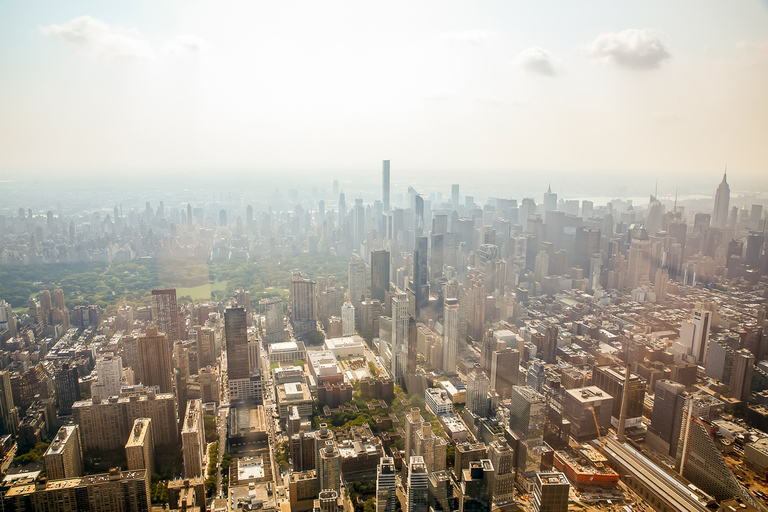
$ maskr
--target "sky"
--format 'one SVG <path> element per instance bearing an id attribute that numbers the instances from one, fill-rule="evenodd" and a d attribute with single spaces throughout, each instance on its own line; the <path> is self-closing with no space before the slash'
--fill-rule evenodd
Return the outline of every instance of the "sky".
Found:
<path id="1" fill-rule="evenodd" d="M 558 176 L 642 176 L 706 181 L 713 192 L 727 165 L 730 180 L 765 179 L 768 148 L 768 1 L 502 1 L 496 2 L 432 1 L 382 2 L 348 1 L 214 2 L 182 1 L 73 2 L 0 1 L 0 179 L 24 176 L 89 176 L 122 171 L 145 177 L 160 173 L 247 173 L 252 176 L 380 173 L 382 159 L 392 160 L 393 178 L 418 175 L 422 180 Z"/>

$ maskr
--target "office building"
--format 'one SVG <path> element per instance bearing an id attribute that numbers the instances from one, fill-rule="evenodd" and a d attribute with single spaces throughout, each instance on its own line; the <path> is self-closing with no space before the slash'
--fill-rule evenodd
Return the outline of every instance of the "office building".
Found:
<path id="1" fill-rule="evenodd" d="M 525 386 L 514 386 L 511 393 L 509 407 L 510 413 L 509 427 L 527 438 L 534 439 L 542 435 L 546 421 L 546 401 L 544 395 L 529 387 Z"/>
<path id="2" fill-rule="evenodd" d="M 61 427 L 45 453 L 44 457 L 46 473 L 48 479 L 55 480 L 78 477 L 83 475 L 83 469 L 82 456 L 79 435 L 79 429 L 75 424 Z"/>
<path id="3" fill-rule="evenodd" d="M 154 324 L 160 332 L 165 333 L 170 349 L 173 343 L 180 340 L 179 313 L 177 305 L 175 289 L 151 290 L 151 300 L 152 320 Z"/>
<path id="4" fill-rule="evenodd" d="M 733 368 L 731 373 L 730 388 L 730 396 L 745 403 L 749 397 L 753 371 L 754 367 L 755 357 L 749 350 L 745 349 L 735 351 L 734 356 Z"/>
<path id="5" fill-rule="evenodd" d="M 546 473 L 540 472 L 535 475 L 535 484 L 533 500 L 532 499 L 534 512 L 567 512 L 570 487 L 567 477 L 563 473 L 557 472 Z"/>
<path id="6" fill-rule="evenodd" d="M 254 400 L 259 404 L 263 398 L 263 391 L 260 370 L 252 368 L 249 353 L 249 346 L 247 334 L 247 317 L 244 307 L 232 307 L 225 310 L 225 333 L 227 357 L 228 389 L 230 402 L 238 400 Z"/>
<path id="7" fill-rule="evenodd" d="M 390 199 L 390 160 L 383 160 L 382 173 L 382 203 L 383 211 L 387 212 L 391 210 Z"/>
<path id="8" fill-rule="evenodd" d="M 134 422 L 125 445 L 125 448 L 128 470 L 137 470 L 146 469 L 149 474 L 154 473 L 154 436 L 152 428 L 152 420 L 149 418 L 137 418 Z"/>
<path id="9" fill-rule="evenodd" d="M 491 372 L 490 385 L 493 390 L 494 388 L 503 401 L 511 396 L 512 389 L 518 382 L 520 355 L 518 349 L 507 348 L 491 352 Z"/>
<path id="10" fill-rule="evenodd" d="M 376 490 L 376 512 L 395 512 L 397 503 L 396 484 L 396 469 L 393 457 L 382 457 L 377 469 Z"/>
<path id="11" fill-rule="evenodd" d="M 286 337 L 283 304 L 281 297 L 272 297 L 260 301 L 260 306 L 264 311 L 264 341 L 269 344 L 274 343 L 284 342 Z"/>
<path id="12" fill-rule="evenodd" d="M 406 490 L 407 494 L 405 511 L 409 512 L 428 512 L 429 508 L 429 474 L 425 463 L 422 457 L 416 456 L 412 456 L 408 463 L 408 477 Z"/>
<path id="13" fill-rule="evenodd" d="M 459 512 L 465 512 L 475 511 L 490 512 L 493 499 L 492 494 L 493 489 L 492 486 L 493 476 L 495 472 L 491 461 L 487 459 L 476 461 L 471 461 L 467 469 L 462 470 L 461 480 L 459 484 L 457 501 L 459 506 Z"/>
<path id="14" fill-rule="evenodd" d="M 443 321 L 443 371 L 447 374 L 455 374 L 458 350 L 459 320 L 459 302 L 457 298 L 453 297 L 451 298 L 446 298 L 444 302 Z"/>
<path id="15" fill-rule="evenodd" d="M 355 335 L 355 306 L 349 302 L 345 302 L 341 308 L 342 332 L 342 336 L 346 337 Z"/>
<path id="16" fill-rule="evenodd" d="M 55 370 L 54 375 L 54 382 L 56 390 L 56 396 L 58 404 L 58 415 L 63 416 L 71 414 L 72 405 L 81 398 L 81 394 L 79 386 L 79 376 L 77 368 L 65 362 L 61 367 Z M 0 374 L 0 381 L 3 379 Z M 0 405 L 0 410 L 2 410 L 2 405 Z"/>
<path id="17" fill-rule="evenodd" d="M 657 451 L 674 456 L 676 456 L 683 422 L 684 408 L 686 399 L 685 386 L 669 380 L 660 380 L 656 382 L 651 422 L 647 433 L 646 442 Z"/>
<path id="18" fill-rule="evenodd" d="M 198 367 L 201 368 L 208 366 L 215 366 L 217 358 L 215 340 L 215 331 L 208 327 L 202 327 L 197 330 L 197 345 Z"/>
<path id="19" fill-rule="evenodd" d="M 155 327 L 147 327 L 145 335 L 138 338 L 139 375 L 143 384 L 148 387 L 157 385 L 160 393 L 173 393 L 172 381 L 173 369 L 171 358 L 171 348 L 168 343 L 167 336 Z"/>
<path id="20" fill-rule="evenodd" d="M 391 345 L 392 349 L 391 367 L 390 370 L 394 379 L 397 384 L 401 385 L 407 372 L 408 358 L 409 332 L 409 328 L 408 299 L 406 294 L 402 292 L 398 292 L 392 299 L 392 318 L 393 328 Z"/>
<path id="21" fill-rule="evenodd" d="M 294 334 L 296 336 L 301 336 L 317 329 L 317 316 L 316 305 L 315 282 L 310 280 L 307 276 L 299 272 L 294 272 L 292 278 L 290 290 L 291 294 L 292 314 L 292 319 Z"/>
<path id="22" fill-rule="evenodd" d="M 383 250 L 375 250 L 371 252 L 371 294 L 372 300 L 378 300 L 381 305 L 386 304 L 386 296 L 390 289 L 390 255 L 389 251 Z"/>
<path id="23" fill-rule="evenodd" d="M 605 432 L 611 425 L 611 415 L 613 408 L 614 399 L 607 393 L 595 386 L 570 389 L 565 392 L 563 404 L 563 418 L 571 422 L 570 435 L 578 442 L 584 442 L 599 437 L 598 426 Z"/>
<path id="24" fill-rule="evenodd" d="M 290 499 L 290 510 L 299 512 L 313 510 L 314 501 L 319 495 L 319 485 L 317 473 L 314 469 L 310 470 L 296 470 L 294 466 L 294 471 L 290 473 L 289 489 Z"/>
<path id="25" fill-rule="evenodd" d="M 703 308 L 701 305 L 697 305 L 690 320 L 683 320 L 680 331 L 680 342 L 688 351 L 692 359 L 692 361 L 700 365 L 706 365 L 710 331 L 712 318 L 712 312 Z"/>
<path id="26" fill-rule="evenodd" d="M 712 226 L 718 228 L 725 228 L 728 223 L 730 196 L 730 188 L 726 180 L 728 173 L 724 173 L 723 178 L 716 191 L 712 219 Z"/>
<path id="27" fill-rule="evenodd" d="M 477 364 L 469 375 L 467 379 L 467 408 L 474 414 L 482 418 L 488 417 L 490 410 L 490 402 L 489 393 L 491 388 L 489 379 L 485 372 Z"/>
<path id="28" fill-rule="evenodd" d="M 625 380 L 625 369 L 617 366 L 602 366 L 594 368 L 593 377 L 593 384 L 613 397 L 613 407 L 611 421 L 613 426 L 618 426 L 618 421 L 621 414 L 622 402 L 624 398 L 623 392 Z M 640 425 L 642 415 L 645 393 L 646 381 L 630 372 L 628 398 L 629 402 L 626 411 L 626 427 Z"/>
<path id="29" fill-rule="evenodd" d="M 10 372 L 3 369 L 0 373 L 0 432 L 4 434 L 16 433 L 17 422 L 13 419 L 18 419 L 15 410 L 14 401 L 10 378 Z"/>
<path id="30" fill-rule="evenodd" d="M 494 471 L 491 475 L 491 479 L 492 499 L 494 503 L 505 503 L 514 500 L 515 475 L 515 453 L 506 441 L 502 438 L 492 441 L 488 446 L 488 458 L 491 462 Z"/>
<path id="31" fill-rule="evenodd" d="M 184 466 L 184 473 L 186 478 L 192 478 L 204 475 L 204 462 L 206 451 L 205 432 L 203 418 L 202 402 L 199 400 L 188 400 L 186 413 L 183 419 L 183 425 L 181 433 L 182 439 L 182 446 Z"/>

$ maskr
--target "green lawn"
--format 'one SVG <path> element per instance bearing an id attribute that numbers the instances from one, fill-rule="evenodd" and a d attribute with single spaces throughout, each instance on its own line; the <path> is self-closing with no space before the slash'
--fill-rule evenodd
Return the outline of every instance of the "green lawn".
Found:
<path id="1" fill-rule="evenodd" d="M 211 294 L 213 291 L 226 292 L 227 280 L 219 281 L 212 284 L 199 285 L 201 286 L 176 288 L 176 297 L 191 296 L 193 300 L 197 301 L 200 300 L 207 300 L 211 298 Z"/>

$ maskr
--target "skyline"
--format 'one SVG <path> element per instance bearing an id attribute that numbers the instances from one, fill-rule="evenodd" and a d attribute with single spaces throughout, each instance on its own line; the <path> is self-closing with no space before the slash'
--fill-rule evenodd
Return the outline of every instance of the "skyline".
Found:
<path id="1" fill-rule="evenodd" d="M 492 2 L 471 8 L 459 3 L 373 6 L 343 3 L 269 5 L 184 3 L 166 7 L 144 2 L 127 7 L 75 2 L 36 9 L 11 1 L 0 6 L 0 44 L 9 49 L 0 58 L 0 137 L 9 142 L 0 149 L 0 177 L 20 173 L 42 177 L 61 171 L 80 176 L 127 171 L 144 177 L 154 172 L 247 171 L 263 177 L 271 172 L 353 174 L 390 158 L 400 171 L 434 177 L 470 171 L 487 175 L 588 172 L 596 174 L 641 172 L 664 177 L 716 176 L 727 164 L 736 179 L 760 181 L 766 151 L 761 143 L 768 130 L 768 102 L 762 93 L 768 80 L 768 39 L 763 32 L 768 11 L 765 1 L 725 5 L 713 2 L 649 3 L 640 8 L 597 3 L 588 8 L 557 2 L 525 7 Z"/>

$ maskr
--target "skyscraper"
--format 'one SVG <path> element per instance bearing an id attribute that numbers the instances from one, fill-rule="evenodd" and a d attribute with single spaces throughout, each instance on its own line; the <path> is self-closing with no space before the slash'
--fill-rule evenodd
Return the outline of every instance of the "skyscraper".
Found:
<path id="1" fill-rule="evenodd" d="M 57 480 L 67 478 L 74 478 L 83 474 L 82 456 L 79 435 L 79 429 L 77 425 L 70 425 L 66 426 L 62 426 L 51 443 L 44 456 L 47 478 L 51 480 Z"/>
<path id="2" fill-rule="evenodd" d="M 54 379 L 59 410 L 58 413 L 61 416 L 71 414 L 72 405 L 81 397 L 79 386 L 79 377 L 77 367 L 70 367 L 69 363 L 64 363 L 61 368 L 56 370 Z"/>
<path id="3" fill-rule="evenodd" d="M 382 181 L 382 195 L 383 211 L 390 211 L 390 160 L 383 160 Z"/>
<path id="4" fill-rule="evenodd" d="M 381 457 L 379 465 L 377 469 L 376 492 L 376 512 L 395 512 L 397 500 L 396 489 L 396 472 L 394 459 L 390 457 Z"/>
<path id="5" fill-rule="evenodd" d="M 151 305 L 152 319 L 154 324 L 160 332 L 165 333 L 169 344 L 169 349 L 172 347 L 173 343 L 180 340 L 179 317 L 175 289 L 160 289 L 151 291 L 152 300 Z"/>
<path id="6" fill-rule="evenodd" d="M 294 333 L 297 337 L 303 335 L 316 329 L 317 323 L 317 319 L 315 289 L 315 282 L 310 280 L 307 276 L 299 272 L 294 272 L 292 277 L 291 286 L 292 318 Z"/>
<path id="7" fill-rule="evenodd" d="M 382 304 L 386 304 L 386 294 L 390 289 L 390 251 L 382 250 L 371 251 L 371 298 L 377 300 Z"/>
<path id="8" fill-rule="evenodd" d="M 551 191 L 551 186 L 548 186 L 548 190 L 544 193 L 544 197 L 543 202 L 545 212 L 552 211 L 557 211 L 557 201 L 558 197 L 557 194 Z"/>
<path id="9" fill-rule="evenodd" d="M 451 201 L 453 210 L 458 210 L 459 206 L 460 196 L 460 188 L 459 184 L 453 184 L 451 188 Z M 452 227 L 452 231 L 455 231 L 455 227 L 456 226 Z"/>
<path id="10" fill-rule="evenodd" d="M 409 332 L 408 300 L 406 294 L 402 292 L 398 292 L 392 299 L 392 317 L 393 321 L 392 344 L 391 372 L 395 381 L 398 385 L 402 384 L 403 378 L 407 370 L 408 358 Z"/>
<path id="11" fill-rule="evenodd" d="M 167 336 L 163 333 L 159 333 L 157 327 L 147 327 L 145 336 L 138 337 L 139 374 L 140 373 L 144 386 L 158 386 L 160 393 L 173 393 L 172 377 L 173 369 L 171 359 L 171 351 L 168 344 Z"/>
<path id="12" fill-rule="evenodd" d="M 727 173 L 724 173 L 722 182 L 718 186 L 715 196 L 714 207 L 712 217 L 712 226 L 719 228 L 725 228 L 728 222 L 730 195 L 730 188 L 726 180 Z"/>
<path id="13" fill-rule="evenodd" d="M 348 266 L 349 300 L 354 306 L 358 317 L 361 309 L 362 299 L 366 292 L 366 275 L 367 271 L 366 264 L 359 255 L 353 254 Z"/>
<path id="14" fill-rule="evenodd" d="M 203 417 L 202 402 L 199 400 L 188 400 L 186 414 L 183 420 L 183 426 L 181 431 L 184 467 L 184 473 L 186 478 L 192 478 L 202 476 L 204 471 L 203 464 L 206 447 Z"/>
<path id="15" fill-rule="evenodd" d="M 686 397 L 685 386 L 669 380 L 661 380 L 656 382 L 654 401 L 651 419 L 651 424 L 648 429 L 648 436 L 646 442 L 656 450 L 676 457 L 683 419 L 683 413 Z"/>
<path id="16" fill-rule="evenodd" d="M 490 390 L 490 382 L 486 374 L 479 365 L 475 365 L 475 367 L 469 375 L 467 379 L 467 408 L 476 415 L 483 418 L 487 417 L 490 411 L 490 401 L 487 396 Z"/>
<path id="17" fill-rule="evenodd" d="M 444 349 L 443 358 L 443 370 L 448 374 L 456 373 L 456 364 L 458 349 L 459 306 L 458 299 L 454 298 L 447 298 L 444 302 L 443 333 L 443 345 Z"/>
<path id="18" fill-rule="evenodd" d="M 248 347 L 246 314 L 244 308 L 240 307 L 226 308 L 225 315 L 225 332 L 227 356 L 227 372 L 228 376 L 230 401 L 242 399 L 254 398 L 251 381 L 251 370 Z"/>
<path id="19" fill-rule="evenodd" d="M 427 512 L 429 509 L 428 500 L 429 478 L 426 465 L 422 457 L 418 456 L 412 456 L 409 461 L 408 472 L 407 499 L 406 508 L 407 512 Z"/>
<path id="20" fill-rule="evenodd" d="M 341 481 L 340 454 L 335 442 L 331 441 L 327 441 L 320 451 L 319 455 L 319 459 L 317 463 L 318 471 L 319 487 L 321 491 L 328 490 L 333 490 L 340 492 Z"/>

